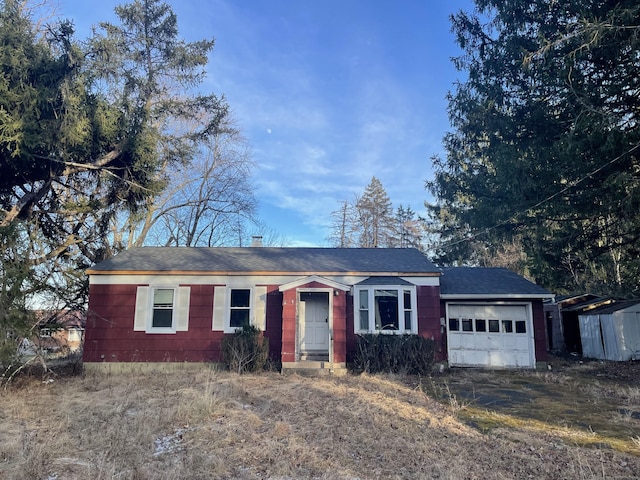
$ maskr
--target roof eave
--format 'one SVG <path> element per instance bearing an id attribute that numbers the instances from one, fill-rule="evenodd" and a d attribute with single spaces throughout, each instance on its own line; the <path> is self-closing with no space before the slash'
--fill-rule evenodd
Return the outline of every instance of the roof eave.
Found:
<path id="1" fill-rule="evenodd" d="M 323 271 L 214 271 L 192 270 L 99 270 L 89 269 L 85 271 L 89 275 L 210 275 L 233 276 L 280 276 L 289 275 L 310 276 L 314 275 L 329 276 L 396 276 L 419 277 L 440 277 L 440 272 L 374 272 L 342 271 L 325 272 Z"/>
<path id="2" fill-rule="evenodd" d="M 440 297 L 444 300 L 485 300 L 508 299 L 539 299 L 554 298 L 554 294 L 521 294 L 513 293 L 509 294 L 499 293 L 488 293 L 486 294 L 441 294 Z"/>

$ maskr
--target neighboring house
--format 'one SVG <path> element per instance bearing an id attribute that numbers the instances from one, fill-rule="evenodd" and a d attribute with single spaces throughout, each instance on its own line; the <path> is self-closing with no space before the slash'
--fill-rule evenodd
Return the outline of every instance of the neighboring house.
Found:
<path id="1" fill-rule="evenodd" d="M 228 248 L 144 247 L 122 252 L 90 269 L 89 307 L 83 360 L 88 367 L 103 362 L 220 362 L 221 339 L 248 321 L 262 330 L 269 341 L 271 357 L 282 362 L 283 369 L 309 365 L 325 368 L 344 368 L 357 334 L 414 334 L 433 339 L 436 345 L 436 360 L 462 366 L 533 367 L 546 360 L 543 299 L 552 297 L 547 291 L 504 269 L 438 268 L 416 249 L 269 248 L 264 247 Z"/>
<path id="2" fill-rule="evenodd" d="M 623 361 L 640 359 L 640 300 L 621 300 L 579 314 L 579 320 L 582 350 L 583 357 L 605 360 Z"/>
<path id="3" fill-rule="evenodd" d="M 62 310 L 39 310 L 35 312 L 36 318 L 38 322 L 38 335 L 33 340 L 34 345 L 38 348 L 51 354 L 58 355 L 65 355 L 71 353 L 75 353 L 81 351 L 84 334 L 86 318 L 85 313 L 73 310 L 64 309 Z"/>

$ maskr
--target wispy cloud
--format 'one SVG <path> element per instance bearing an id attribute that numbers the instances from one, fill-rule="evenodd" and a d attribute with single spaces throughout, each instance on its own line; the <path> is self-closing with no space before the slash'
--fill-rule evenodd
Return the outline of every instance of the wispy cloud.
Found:
<path id="1" fill-rule="evenodd" d="M 226 95 L 240 129 L 251 145 L 256 167 L 254 177 L 264 222 L 296 245 L 322 244 L 329 233 L 330 215 L 342 200 L 350 200 L 363 191 L 373 175 L 380 179 L 395 205 L 404 204 L 419 210 L 428 195 L 423 182 L 430 177 L 430 156 L 441 151 L 441 139 L 448 125 L 444 98 L 456 75 L 448 59 L 456 53 L 447 19 L 449 13 L 472 4 L 471 0 L 395 3 L 363 0 L 283 1 L 187 0 L 173 3 L 181 34 L 189 41 L 215 37 L 216 44 L 209 63 L 204 89 Z M 121 0 L 106 0 L 95 5 L 82 0 L 64 0 L 62 15 L 73 18 L 82 36 L 88 35 L 90 25 L 114 18 L 113 9 Z"/>

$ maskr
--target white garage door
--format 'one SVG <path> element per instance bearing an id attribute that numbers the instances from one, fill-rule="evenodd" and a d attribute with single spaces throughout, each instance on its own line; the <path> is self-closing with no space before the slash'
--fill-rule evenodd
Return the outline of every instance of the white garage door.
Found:
<path id="1" fill-rule="evenodd" d="M 511 305 L 469 304 L 453 303 L 447 305 L 448 347 L 448 357 L 450 366 L 516 367 L 535 367 L 535 359 L 532 322 L 529 314 L 530 308 L 527 304 Z"/>

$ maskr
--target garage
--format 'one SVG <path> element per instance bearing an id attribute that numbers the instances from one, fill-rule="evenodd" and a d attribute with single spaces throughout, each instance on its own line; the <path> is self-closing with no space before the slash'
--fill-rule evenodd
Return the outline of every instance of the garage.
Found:
<path id="1" fill-rule="evenodd" d="M 531 303 L 503 303 L 499 304 L 450 302 L 446 304 L 447 316 L 447 341 L 449 366 L 511 367 L 534 368 L 536 364 Z"/>

